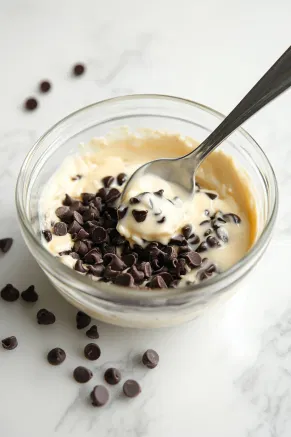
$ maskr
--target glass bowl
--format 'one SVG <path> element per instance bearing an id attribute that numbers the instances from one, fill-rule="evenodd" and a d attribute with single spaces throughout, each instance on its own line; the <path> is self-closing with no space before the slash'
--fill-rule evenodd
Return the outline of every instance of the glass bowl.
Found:
<path id="1" fill-rule="evenodd" d="M 238 168 L 243 170 L 249 179 L 257 209 L 257 236 L 255 244 L 241 260 L 226 271 L 202 283 L 179 289 L 148 291 L 126 288 L 105 283 L 93 282 L 89 277 L 84 277 L 60 262 L 57 258 L 53 257 L 41 243 L 41 232 L 38 214 L 38 202 L 44 186 L 63 160 L 68 154 L 76 152 L 79 142 L 87 142 L 93 137 L 104 136 L 114 128 L 126 125 L 133 131 L 140 128 L 158 129 L 189 136 L 200 142 L 222 121 L 223 115 L 207 107 L 188 100 L 168 96 L 152 95 L 133 95 L 115 98 L 93 104 L 77 111 L 63 119 L 42 136 L 33 147 L 26 158 L 20 171 L 16 191 L 16 206 L 24 239 L 33 256 L 54 286 L 69 302 L 93 317 L 112 324 L 131 327 L 148 328 L 175 325 L 194 318 L 208 307 L 220 301 L 222 296 L 229 297 L 236 288 L 234 284 L 245 276 L 250 269 L 255 265 L 265 250 L 271 237 L 278 209 L 278 191 L 276 179 L 272 168 L 262 149 L 246 131 L 239 129 L 220 146 L 225 153 L 233 157 Z"/>

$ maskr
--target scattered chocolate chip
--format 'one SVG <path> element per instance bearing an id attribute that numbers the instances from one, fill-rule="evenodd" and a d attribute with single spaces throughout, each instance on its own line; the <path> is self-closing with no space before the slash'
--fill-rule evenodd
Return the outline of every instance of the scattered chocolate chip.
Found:
<path id="1" fill-rule="evenodd" d="M 148 262 L 140 262 L 142 263 L 137 266 L 138 270 L 139 270 L 143 272 L 145 276 L 145 279 L 149 279 L 151 277 L 152 273 L 152 268 L 150 263 Z"/>
<path id="2" fill-rule="evenodd" d="M 200 243 L 200 239 L 198 235 L 192 234 L 189 239 L 188 242 L 189 243 L 195 245 L 193 244 L 198 244 Z"/>
<path id="3" fill-rule="evenodd" d="M 137 381 L 133 380 L 126 380 L 123 386 L 123 391 L 125 395 L 126 396 L 130 398 L 136 397 L 140 392 L 141 394 L 141 388 Z"/>
<path id="4" fill-rule="evenodd" d="M 82 273 L 87 273 L 88 271 L 87 266 L 86 268 L 81 260 L 77 260 L 75 265 L 74 268 L 77 272 Z"/>
<path id="5" fill-rule="evenodd" d="M 52 235 L 51 231 L 47 230 L 43 230 L 42 233 L 46 241 L 49 242 L 52 240 Z"/>
<path id="6" fill-rule="evenodd" d="M 151 349 L 148 349 L 143 355 L 142 359 L 142 363 L 147 367 L 150 369 L 156 368 L 155 367 L 158 365 L 159 361 L 159 356 L 157 352 Z"/>
<path id="7" fill-rule="evenodd" d="M 135 286 L 134 285 L 134 280 L 131 274 L 127 273 L 120 273 L 122 274 L 117 274 L 119 275 L 115 278 L 114 283 L 117 285 L 131 287 Z"/>
<path id="8" fill-rule="evenodd" d="M 69 226 L 68 229 L 68 233 L 72 234 L 70 235 L 77 234 L 81 230 L 81 226 L 78 222 L 74 220 Z"/>
<path id="9" fill-rule="evenodd" d="M 161 276 L 157 275 L 156 277 L 155 275 L 147 285 L 151 288 L 153 289 L 155 288 L 159 289 L 168 288 L 164 280 Z"/>
<path id="10" fill-rule="evenodd" d="M 232 222 L 236 224 L 240 224 L 241 222 L 241 218 L 237 215 L 233 213 L 226 213 L 228 214 L 224 214 L 223 217 L 227 222 Z"/>
<path id="11" fill-rule="evenodd" d="M 103 178 L 102 181 L 103 184 L 105 188 L 109 188 L 112 184 L 114 181 L 114 177 L 112 176 L 107 176 Z"/>
<path id="12" fill-rule="evenodd" d="M 118 209 L 117 213 L 118 217 L 119 221 L 120 220 L 126 215 L 128 208 L 124 206 L 120 206 Z"/>
<path id="13" fill-rule="evenodd" d="M 11 336 L 6 338 L 1 341 L 2 343 L 2 347 L 7 350 L 12 350 L 16 348 L 18 346 L 18 342 L 16 337 L 15 336 Z"/>
<path id="14" fill-rule="evenodd" d="M 91 322 L 91 317 L 85 313 L 81 311 L 78 311 L 76 315 L 77 330 L 78 329 L 82 329 L 88 326 Z"/>
<path id="15" fill-rule="evenodd" d="M 71 219 L 72 219 L 73 213 L 69 207 L 67 206 L 62 206 L 58 208 L 57 209 L 55 212 L 58 218 L 62 221 L 66 223 L 70 223 Z"/>
<path id="16" fill-rule="evenodd" d="M 200 266 L 202 261 L 201 257 L 198 252 L 190 251 L 184 255 L 184 259 L 185 259 L 188 266 L 192 268 L 196 268 Z"/>
<path id="17" fill-rule="evenodd" d="M 98 265 L 103 263 L 103 259 L 101 254 L 99 250 L 96 248 L 95 248 L 86 253 L 86 254 L 84 257 L 84 262 L 88 264 Z"/>
<path id="18" fill-rule="evenodd" d="M 118 174 L 117 178 L 117 182 L 119 186 L 122 186 L 127 179 L 127 175 L 125 173 L 121 173 L 119 174 Z"/>
<path id="19" fill-rule="evenodd" d="M 182 229 L 182 233 L 185 238 L 188 239 L 192 233 L 192 227 L 189 223 L 189 225 L 185 225 Z"/>
<path id="20" fill-rule="evenodd" d="M 166 221 L 166 217 L 164 216 L 159 220 L 156 222 L 159 224 L 161 224 L 165 222 Z"/>
<path id="21" fill-rule="evenodd" d="M 186 244 L 186 240 L 184 236 L 182 235 L 179 235 L 172 237 L 169 243 L 171 245 L 173 245 L 182 246 Z"/>
<path id="22" fill-rule="evenodd" d="M 73 202 L 72 197 L 67 194 L 66 194 L 64 199 L 62 203 L 65 206 L 71 206 Z"/>
<path id="23" fill-rule="evenodd" d="M 111 254 L 107 253 L 109 254 L 105 254 L 103 260 L 105 265 L 109 265 L 112 269 L 119 272 L 125 269 L 126 267 L 126 266 L 122 260 L 115 254 Z"/>
<path id="24" fill-rule="evenodd" d="M 80 258 L 79 254 L 75 252 L 71 252 L 70 255 L 73 259 L 79 260 Z"/>
<path id="25" fill-rule="evenodd" d="M 161 189 L 153 193 L 157 196 L 160 197 L 162 197 L 164 193 L 164 191 L 165 190 Z"/>
<path id="26" fill-rule="evenodd" d="M 136 197 L 132 197 L 131 199 L 130 197 L 129 204 L 131 204 L 131 205 L 140 203 L 140 199 Z"/>
<path id="27" fill-rule="evenodd" d="M 82 257 L 86 255 L 88 251 L 88 247 L 84 241 L 77 240 L 74 244 L 73 250 L 79 254 Z"/>
<path id="28" fill-rule="evenodd" d="M 84 64 L 76 64 L 73 68 L 73 73 L 75 76 L 79 76 L 84 74 L 85 70 L 85 68 Z"/>
<path id="29" fill-rule="evenodd" d="M 221 244 L 216 237 L 212 236 L 208 236 L 206 240 L 207 243 L 209 247 L 213 248 L 221 246 Z"/>
<path id="30" fill-rule="evenodd" d="M 89 233 L 86 232 L 85 229 L 81 228 L 78 232 L 76 238 L 77 236 L 78 241 L 79 240 L 87 239 L 89 237 Z"/>
<path id="31" fill-rule="evenodd" d="M 111 385 L 115 385 L 119 383 L 121 379 L 121 374 L 119 370 L 115 368 L 109 368 L 105 371 L 104 376 L 104 378 L 107 383 Z"/>
<path id="32" fill-rule="evenodd" d="M 216 199 L 218 196 L 217 194 L 209 192 L 205 192 L 206 195 L 212 200 Z"/>
<path id="33" fill-rule="evenodd" d="M 100 357 L 101 353 L 99 346 L 94 343 L 90 343 L 86 345 L 84 349 L 84 354 L 87 359 L 92 360 L 96 360 Z"/>
<path id="34" fill-rule="evenodd" d="M 82 366 L 79 366 L 74 369 L 73 376 L 77 383 L 87 383 L 93 376 L 93 374 L 91 370 L 87 368 Z"/>
<path id="35" fill-rule="evenodd" d="M 25 101 L 24 105 L 26 110 L 27 110 L 31 111 L 36 109 L 38 105 L 38 101 L 34 98 L 29 98 Z"/>
<path id="36" fill-rule="evenodd" d="M 11 238 L 5 238 L 0 240 L 0 249 L 3 253 L 7 253 L 10 249 L 13 243 L 13 239 Z"/>
<path id="37" fill-rule="evenodd" d="M 131 274 L 136 284 L 141 284 L 143 281 L 145 276 L 143 272 L 139 271 L 136 267 L 137 266 L 132 266 L 129 271 L 128 273 Z"/>
<path id="38" fill-rule="evenodd" d="M 36 302 L 38 299 L 38 295 L 35 289 L 34 285 L 31 285 L 25 290 L 21 293 L 21 296 L 24 301 L 29 302 Z"/>
<path id="39" fill-rule="evenodd" d="M 53 233 L 58 236 L 63 236 L 67 234 L 67 227 L 66 223 L 62 222 L 56 222 L 53 228 Z"/>
<path id="40" fill-rule="evenodd" d="M 166 256 L 165 259 L 166 261 L 170 261 L 174 259 L 175 258 L 177 258 L 177 253 L 176 249 L 172 246 L 169 246 L 165 248 L 165 252 Z"/>
<path id="41" fill-rule="evenodd" d="M 125 264 L 127 267 L 131 267 L 136 264 L 137 259 L 137 255 L 136 255 L 132 253 L 130 254 L 126 254 L 122 256 L 122 260 Z"/>
<path id="42" fill-rule="evenodd" d="M 173 278 L 171 274 L 167 272 L 163 272 L 159 273 L 159 276 L 163 279 L 167 286 L 167 287 L 171 287 L 170 286 L 173 280 Z"/>
<path id="43" fill-rule="evenodd" d="M 222 227 L 218 227 L 220 228 L 215 229 L 215 231 L 217 235 L 218 238 L 225 243 L 227 243 L 229 240 L 228 233 L 226 229 Z"/>
<path id="44" fill-rule="evenodd" d="M 64 350 L 58 347 L 57 347 L 49 351 L 49 352 L 47 356 L 48 362 L 52 365 L 59 365 L 64 362 L 64 361 L 66 358 L 66 354 Z"/>
<path id="45" fill-rule="evenodd" d="M 214 231 L 210 228 L 206 230 L 203 235 L 206 237 L 210 235 L 210 234 Z"/>
<path id="46" fill-rule="evenodd" d="M 132 214 L 135 220 L 139 223 L 143 222 L 146 219 L 148 212 L 147 210 L 134 210 L 136 209 L 132 210 Z"/>
<path id="47" fill-rule="evenodd" d="M 98 407 L 104 406 L 108 401 L 109 399 L 109 393 L 105 386 L 100 385 L 96 385 L 90 395 L 92 401 L 92 405 Z"/>
<path id="48" fill-rule="evenodd" d="M 116 201 L 121 195 L 121 194 L 118 189 L 114 188 L 111 188 L 106 196 L 106 200 L 105 198 L 106 203 L 112 203 Z"/>
<path id="49" fill-rule="evenodd" d="M 95 228 L 92 233 L 92 239 L 95 243 L 99 244 L 103 243 L 107 241 L 107 233 L 105 229 L 103 227 L 99 226 Z"/>
<path id="50" fill-rule="evenodd" d="M 7 284 L 1 291 L 1 298 L 4 300 L 8 302 L 13 302 L 17 300 L 19 298 L 20 294 L 18 290 L 11 284 Z"/>
<path id="51" fill-rule="evenodd" d="M 96 325 L 92 325 L 86 332 L 86 336 L 91 339 L 98 339 L 99 337 L 99 335 L 98 330 Z"/>
<path id="52" fill-rule="evenodd" d="M 105 267 L 102 265 L 89 265 L 88 267 L 89 271 L 93 276 L 97 277 L 101 277 L 104 273 Z"/>
<path id="53" fill-rule="evenodd" d="M 208 246 L 206 242 L 204 241 L 196 248 L 196 252 L 199 252 L 200 253 L 208 250 Z"/>
<path id="54" fill-rule="evenodd" d="M 45 80 L 45 81 L 40 82 L 39 86 L 39 90 L 44 93 L 48 92 L 51 88 L 51 83 L 49 81 Z"/>
<path id="55" fill-rule="evenodd" d="M 38 324 L 43 325 L 47 325 L 54 324 L 56 320 L 56 319 L 55 315 L 51 312 L 45 309 L 41 309 L 37 312 L 37 316 L 36 314 Z"/>

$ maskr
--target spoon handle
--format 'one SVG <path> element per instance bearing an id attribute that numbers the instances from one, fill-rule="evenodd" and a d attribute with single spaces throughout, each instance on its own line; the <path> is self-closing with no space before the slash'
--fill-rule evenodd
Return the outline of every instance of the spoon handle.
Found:
<path id="1" fill-rule="evenodd" d="M 286 51 L 265 74 L 232 111 L 222 122 L 199 146 L 191 155 L 195 155 L 195 162 L 198 158 L 199 163 L 236 129 L 243 123 L 263 107 L 291 86 L 291 45 Z"/>

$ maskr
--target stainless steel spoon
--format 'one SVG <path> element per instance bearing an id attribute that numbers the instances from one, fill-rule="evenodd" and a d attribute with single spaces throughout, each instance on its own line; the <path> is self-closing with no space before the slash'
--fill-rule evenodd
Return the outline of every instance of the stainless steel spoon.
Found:
<path id="1" fill-rule="evenodd" d="M 141 178 L 147 174 L 154 174 L 171 183 L 177 184 L 185 190 L 185 197 L 193 196 L 195 184 L 195 172 L 204 159 L 244 122 L 287 89 L 291 84 L 291 45 L 286 51 L 257 83 L 215 130 L 192 152 L 182 157 L 174 159 L 160 159 L 149 162 L 145 164 L 135 171 L 127 183 L 123 192 L 122 199 L 126 198 L 126 193 L 134 183 L 137 178 Z M 147 187 L 143 187 L 145 192 Z"/>

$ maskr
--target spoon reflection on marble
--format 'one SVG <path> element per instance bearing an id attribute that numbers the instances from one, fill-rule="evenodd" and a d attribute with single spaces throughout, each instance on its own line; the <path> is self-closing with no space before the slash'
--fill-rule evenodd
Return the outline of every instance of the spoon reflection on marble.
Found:
<path id="1" fill-rule="evenodd" d="M 291 83 L 291 45 L 287 50 L 265 74 L 232 111 L 212 133 L 192 152 L 182 157 L 173 159 L 160 159 L 149 162 L 145 164 L 135 171 L 127 183 L 123 192 L 122 199 L 126 199 L 128 190 L 135 184 L 137 178 L 141 178 L 147 174 L 151 174 L 156 175 L 168 182 L 177 185 L 185 191 L 185 198 L 184 200 L 194 195 L 195 189 L 195 174 L 197 169 L 206 157 L 217 147 L 234 131 L 253 115 L 270 102 L 290 87 Z"/>

